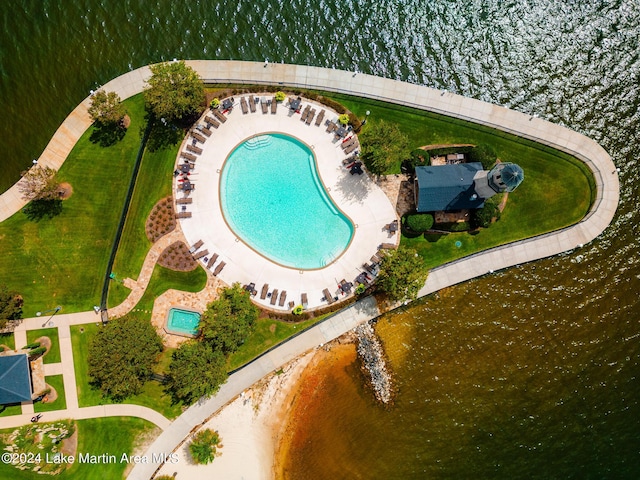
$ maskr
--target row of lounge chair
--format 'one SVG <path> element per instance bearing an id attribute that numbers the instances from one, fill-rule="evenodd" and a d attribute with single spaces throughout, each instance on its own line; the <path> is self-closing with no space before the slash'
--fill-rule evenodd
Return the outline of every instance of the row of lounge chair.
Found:
<path id="1" fill-rule="evenodd" d="M 206 258 L 209 253 L 208 249 L 200 250 L 204 242 L 200 240 L 193 244 L 189 250 L 195 261 L 203 258 L 207 269 L 211 269 L 220 256 L 215 252 L 210 258 Z M 220 262 L 213 271 L 213 275 L 216 276 L 220 273 L 225 266 L 227 262 L 221 261 Z"/>
<path id="2" fill-rule="evenodd" d="M 271 293 L 269 290 L 269 284 L 264 283 L 262 289 L 261 288 L 260 299 L 263 300 L 270 299 L 270 305 L 276 306 L 276 302 L 280 307 L 284 307 L 287 297 L 287 290 L 279 291 L 278 289 L 274 289 Z M 301 304 L 305 309 L 308 305 L 308 297 L 306 293 L 301 293 Z M 258 293 L 255 289 L 255 284 L 250 284 L 253 297 Z M 294 308 L 295 304 L 294 300 L 288 303 L 289 308 Z M 246 285 L 245 289 L 249 290 Z"/>

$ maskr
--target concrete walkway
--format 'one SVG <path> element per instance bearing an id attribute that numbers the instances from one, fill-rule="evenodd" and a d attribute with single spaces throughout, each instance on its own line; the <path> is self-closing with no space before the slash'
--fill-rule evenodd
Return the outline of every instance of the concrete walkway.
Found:
<path id="1" fill-rule="evenodd" d="M 353 72 L 297 65 L 273 64 L 266 65 L 256 62 L 199 60 L 188 62 L 207 83 L 273 84 L 337 92 L 379 100 L 440 113 L 495 128 L 547 145 L 570 154 L 584 162 L 593 173 L 596 185 L 596 199 L 589 214 L 579 223 L 560 231 L 483 252 L 433 270 L 420 296 L 499 269 L 535 260 L 580 247 L 599 236 L 613 219 L 619 198 L 619 182 L 616 169 L 609 155 L 594 141 L 572 130 L 505 108 L 435 89 Z M 268 373 L 309 349 L 342 335 L 361 322 L 377 316 L 379 312 L 372 299 L 365 299 L 270 352 L 230 377 L 216 396 L 191 407 L 165 430 L 150 447 L 147 453 L 171 452 L 190 432 L 230 400 Z M 89 103 L 88 97 L 64 121 L 39 159 L 42 165 L 59 168 L 75 143 L 92 122 L 86 113 Z M 150 74 L 149 67 L 142 67 L 114 79 L 103 87 L 108 91 L 115 91 L 124 99 L 141 92 Z M 0 222 L 18 211 L 24 205 L 15 186 L 0 196 Z M 138 464 L 129 474 L 132 479 L 149 479 L 159 464 Z M 84 323 L 99 320 L 91 311 L 74 316 L 55 316 L 55 322 Z M 24 321 L 25 328 L 34 322 Z"/>

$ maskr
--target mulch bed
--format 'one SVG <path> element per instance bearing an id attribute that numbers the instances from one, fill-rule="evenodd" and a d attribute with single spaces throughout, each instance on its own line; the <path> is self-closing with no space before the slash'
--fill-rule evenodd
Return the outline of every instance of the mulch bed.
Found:
<path id="1" fill-rule="evenodd" d="M 157 262 L 161 266 L 177 271 L 191 271 L 197 268 L 198 264 L 189 252 L 189 248 L 183 241 L 177 241 L 167 247 L 161 254 Z"/>
<path id="2" fill-rule="evenodd" d="M 149 240 L 154 243 L 160 238 L 175 229 L 176 225 L 175 211 L 173 204 L 173 198 L 170 196 L 159 201 L 153 208 L 147 219 L 145 226 L 146 235 Z"/>

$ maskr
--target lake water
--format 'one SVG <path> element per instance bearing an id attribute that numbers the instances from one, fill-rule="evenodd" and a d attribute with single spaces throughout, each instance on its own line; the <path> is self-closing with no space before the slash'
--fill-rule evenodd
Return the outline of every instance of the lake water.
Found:
<path id="1" fill-rule="evenodd" d="M 309 2 L 244 1 L 138 2 L 17 0 L 0 12 L 0 112 L 3 117 L 1 190 L 7 188 L 42 150 L 63 118 L 95 87 L 122 73 L 148 63 L 177 57 L 282 61 L 356 70 L 424 84 L 514 108 L 567 126 L 594 138 L 610 153 L 621 172 L 621 203 L 614 221 L 603 235 L 580 250 L 509 270 L 450 289 L 423 303 L 382 319 L 377 328 L 389 351 L 399 390 L 395 406 L 386 411 L 373 404 L 352 362 L 342 363 L 323 378 L 325 387 L 310 405 L 306 423 L 293 433 L 312 432 L 304 448 L 292 448 L 288 468 L 293 478 L 335 478 L 328 466 L 337 463 L 347 478 L 565 478 L 637 478 L 640 474 L 639 342 L 640 338 L 640 250 L 637 239 L 640 232 L 638 157 L 640 146 L 640 60 L 639 56 L 640 4 L 634 0 L 576 2 L 531 0 L 453 2 L 442 0 L 424 1 L 324 0 Z"/>

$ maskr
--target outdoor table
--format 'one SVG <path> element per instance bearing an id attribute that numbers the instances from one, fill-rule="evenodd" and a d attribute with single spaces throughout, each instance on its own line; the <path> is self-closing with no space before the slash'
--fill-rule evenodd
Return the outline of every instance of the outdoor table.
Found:
<path id="1" fill-rule="evenodd" d="M 336 130 L 336 135 L 341 136 L 339 137 L 343 137 L 346 135 L 347 131 L 345 128 L 346 127 L 339 127 L 337 131 Z"/>
<path id="2" fill-rule="evenodd" d="M 225 99 L 222 104 L 223 108 L 223 109 L 227 110 L 231 108 L 232 108 L 233 104 L 231 100 L 229 99 Z"/>

